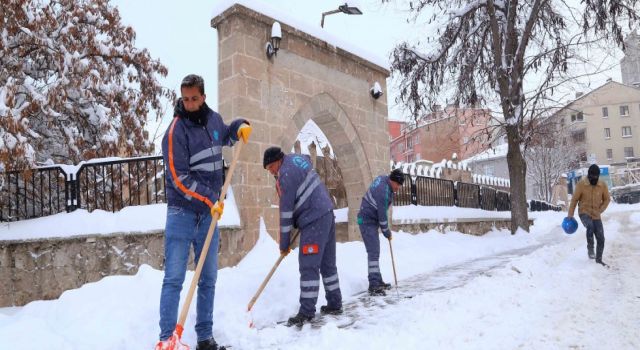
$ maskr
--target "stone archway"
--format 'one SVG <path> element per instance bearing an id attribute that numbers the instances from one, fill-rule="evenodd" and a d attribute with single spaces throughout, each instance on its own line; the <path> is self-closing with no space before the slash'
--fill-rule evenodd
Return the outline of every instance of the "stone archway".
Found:
<path id="1" fill-rule="evenodd" d="M 291 149 L 300 130 L 310 120 L 314 121 L 321 129 L 331 144 L 337 157 L 338 164 L 341 170 L 349 206 L 348 239 L 353 240 L 358 239 L 356 217 L 362 196 L 372 179 L 371 169 L 358 133 L 345 112 L 334 98 L 327 93 L 322 93 L 313 97 L 294 114 L 283 135 L 279 145 L 286 150 Z"/>
<path id="2" fill-rule="evenodd" d="M 236 263 L 255 245 L 260 229 L 260 218 L 264 218 L 267 230 L 273 237 L 277 237 L 279 221 L 278 200 L 275 191 L 275 181 L 262 167 L 262 153 L 270 146 L 279 145 L 286 151 L 290 150 L 299 132 L 307 121 L 312 120 L 317 124 L 331 143 L 343 176 L 349 208 L 349 226 L 347 235 L 350 240 L 359 239 L 356 218 L 361 199 L 372 178 L 389 171 L 389 143 L 386 94 L 375 100 L 368 91 L 377 81 L 386 93 L 386 80 L 390 72 L 378 64 L 309 34 L 319 32 L 313 28 L 297 28 L 289 25 L 286 14 L 279 15 L 270 12 L 269 16 L 239 4 L 233 4 L 214 14 L 211 25 L 218 30 L 219 112 L 227 122 L 241 116 L 249 120 L 254 130 L 250 142 L 244 150 L 232 181 L 234 195 L 239 209 L 242 228 L 239 232 L 221 237 L 221 263 L 228 265 Z M 282 38 L 278 55 L 268 58 L 265 53 L 265 44 L 270 38 L 272 25 L 277 20 L 281 24 Z M 231 152 L 227 150 L 224 156 L 230 160 Z"/>

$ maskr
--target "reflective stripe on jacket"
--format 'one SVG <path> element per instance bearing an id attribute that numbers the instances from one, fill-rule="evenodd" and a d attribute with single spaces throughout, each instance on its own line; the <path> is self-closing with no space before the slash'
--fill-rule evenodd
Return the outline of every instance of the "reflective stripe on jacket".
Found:
<path id="1" fill-rule="evenodd" d="M 278 173 L 277 187 L 280 197 L 280 250 L 286 250 L 289 246 L 292 227 L 303 228 L 334 209 L 333 203 L 324 184 L 314 169 L 308 156 L 297 154 L 284 155 L 283 161 Z"/>
<path id="2" fill-rule="evenodd" d="M 165 187 L 168 206 L 174 206 L 186 208 L 199 213 L 209 212 L 211 206 L 218 200 L 223 182 L 223 169 L 222 146 L 232 146 L 237 139 L 237 130 L 242 123 L 246 123 L 245 119 L 236 119 L 228 127 L 223 121 L 219 114 L 209 109 L 206 125 L 199 125 L 186 118 L 175 116 L 164 136 L 162 143 L 162 147 L 165 169 Z"/>

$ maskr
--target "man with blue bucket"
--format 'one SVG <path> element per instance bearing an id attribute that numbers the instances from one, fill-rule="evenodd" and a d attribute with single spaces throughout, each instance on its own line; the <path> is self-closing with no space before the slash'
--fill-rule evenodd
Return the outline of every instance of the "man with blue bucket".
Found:
<path id="1" fill-rule="evenodd" d="M 601 179 L 599 181 L 600 169 L 595 163 L 589 167 L 587 177 L 579 180 L 569 206 L 568 215 L 563 224 L 563 229 L 568 233 L 573 233 L 577 228 L 577 222 L 574 226 L 570 221 L 575 221 L 573 217 L 576 205 L 578 205 L 579 218 L 586 230 L 588 257 L 595 260 L 598 263 L 607 266 L 602 260 L 605 240 L 601 215 L 606 209 L 610 201 L 610 195 L 606 184 Z M 595 254 L 594 253 L 594 234 L 597 244 Z M 573 228 L 573 232 L 569 231 Z"/>

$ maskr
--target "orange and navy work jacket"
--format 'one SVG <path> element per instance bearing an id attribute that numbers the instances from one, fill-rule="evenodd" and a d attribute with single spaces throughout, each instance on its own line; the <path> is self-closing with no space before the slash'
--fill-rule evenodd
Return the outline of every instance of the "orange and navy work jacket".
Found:
<path id="1" fill-rule="evenodd" d="M 168 205 L 188 209 L 198 213 L 208 213 L 220 195 L 224 174 L 222 152 L 222 146 L 231 146 L 238 140 L 237 131 L 240 125 L 248 122 L 243 119 L 236 119 L 228 127 L 223 121 L 220 115 L 207 107 L 208 111 L 207 119 L 199 123 L 177 114 L 166 131 L 162 143 L 162 149 L 165 167 L 165 179 L 166 197 Z"/>

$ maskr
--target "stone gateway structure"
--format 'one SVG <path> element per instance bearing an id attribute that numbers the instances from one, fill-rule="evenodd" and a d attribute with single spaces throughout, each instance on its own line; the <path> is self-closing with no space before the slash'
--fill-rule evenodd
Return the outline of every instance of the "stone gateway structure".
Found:
<path id="1" fill-rule="evenodd" d="M 241 115 L 252 123 L 253 131 L 249 144 L 244 147 L 232 183 L 242 227 L 222 228 L 219 261 L 221 267 L 235 265 L 252 249 L 259 237 L 260 217 L 264 218 L 268 232 L 274 237 L 278 236 L 279 211 L 274 179 L 262 168 L 262 154 L 266 148 L 275 145 L 291 151 L 298 134 L 307 121 L 312 120 L 319 126 L 332 145 L 342 177 L 349 209 L 348 225 L 338 225 L 341 241 L 360 239 L 356 219 L 361 199 L 373 177 L 390 171 L 386 95 L 375 100 L 369 90 L 378 82 L 385 93 L 389 71 L 381 66 L 290 26 L 284 18 L 274 19 L 236 3 L 215 15 L 210 24 L 219 32 L 219 112 L 228 121 Z M 98 235 L 87 232 L 87 236 L 31 241 L 1 241 L 0 249 L 0 306 L 22 305 L 33 300 L 58 298 L 63 291 L 116 274 L 134 274 L 143 263 L 162 270 L 163 232 L 125 233 Z M 270 38 L 272 25 L 277 20 L 281 23 L 282 39 L 278 53 L 269 59 L 264 46 Z M 231 160 L 231 150 L 224 157 Z"/>
<path id="2" fill-rule="evenodd" d="M 389 138 L 387 130 L 387 113 L 386 94 L 378 99 L 372 97 L 370 90 L 377 81 L 386 93 L 386 82 L 389 71 L 379 65 L 289 25 L 285 18 L 272 18 L 239 4 L 235 4 L 215 15 L 210 24 L 218 30 L 219 60 L 219 113 L 228 120 L 241 116 L 252 122 L 253 132 L 250 142 L 244 149 L 232 184 L 242 223 L 242 233 L 223 239 L 223 249 L 227 243 L 234 260 L 240 260 L 255 244 L 259 233 L 260 217 L 264 218 L 268 232 L 275 238 L 278 234 L 278 200 L 275 190 L 275 180 L 262 168 L 262 154 L 266 148 L 276 145 L 285 150 L 291 150 L 298 134 L 307 121 L 312 120 L 319 126 L 333 147 L 343 178 L 349 209 L 347 240 L 359 239 L 356 217 L 362 197 L 374 177 L 389 171 Z M 265 47 L 271 36 L 272 26 L 277 21 L 281 26 L 282 37 L 277 55 L 267 58 Z M 225 159 L 232 157 L 229 151 Z"/>

